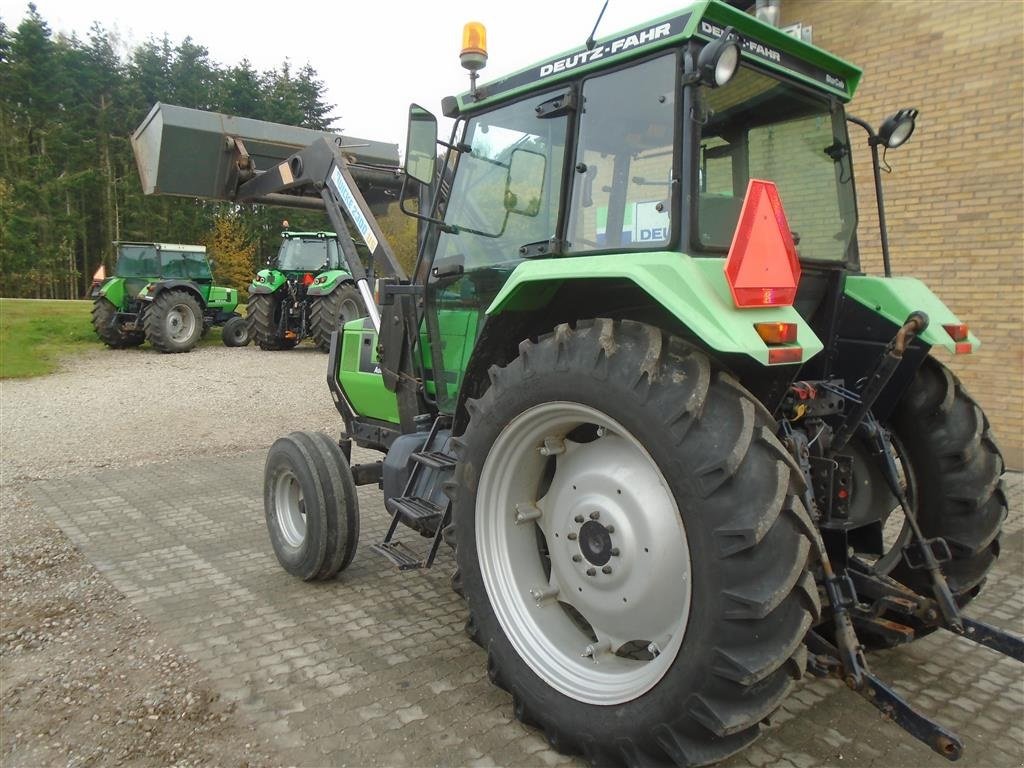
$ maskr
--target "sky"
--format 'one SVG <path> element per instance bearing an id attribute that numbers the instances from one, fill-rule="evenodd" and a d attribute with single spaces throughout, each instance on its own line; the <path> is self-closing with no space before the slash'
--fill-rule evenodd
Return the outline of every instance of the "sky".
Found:
<path id="1" fill-rule="evenodd" d="M 326 100 L 334 106 L 335 126 L 349 136 L 398 143 L 404 148 L 408 105 L 415 101 L 439 116 L 442 97 L 468 90 L 468 74 L 459 64 L 462 28 L 465 21 L 482 21 L 487 29 L 489 60 L 479 79 L 482 84 L 560 52 L 582 45 L 597 19 L 603 0 L 446 0 L 426 2 L 367 0 L 296 4 L 294 17 L 283 13 L 286 4 L 176 0 L 146 3 L 140 0 L 36 0 L 37 10 L 55 34 L 76 32 L 84 40 L 94 20 L 118 35 L 126 50 L 152 37 L 159 39 L 166 33 L 174 44 L 189 36 L 209 50 L 211 59 L 222 65 L 233 65 L 246 58 L 260 71 L 278 67 L 287 58 L 296 69 L 309 62 L 327 86 Z M 687 0 L 610 0 L 596 36 L 600 38 L 688 5 Z M 25 0 L 0 0 L 0 20 L 15 29 L 28 9 Z"/>

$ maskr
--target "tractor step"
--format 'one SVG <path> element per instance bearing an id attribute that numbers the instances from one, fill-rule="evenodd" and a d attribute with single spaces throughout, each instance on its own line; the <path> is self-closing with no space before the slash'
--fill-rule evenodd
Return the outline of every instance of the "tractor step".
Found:
<path id="1" fill-rule="evenodd" d="M 423 563 L 419 555 L 400 541 L 392 541 L 371 545 L 371 550 L 385 557 L 401 570 L 409 570 L 421 568 Z"/>
<path id="2" fill-rule="evenodd" d="M 413 496 L 387 499 L 386 507 L 391 514 L 400 516 L 403 522 L 409 524 L 415 521 L 426 521 L 440 517 L 444 513 L 444 509 L 428 500 Z"/>
<path id="3" fill-rule="evenodd" d="M 436 470 L 445 470 L 454 469 L 457 463 L 455 458 L 445 453 L 438 451 L 424 451 L 412 454 L 411 458 L 418 463 Z"/>

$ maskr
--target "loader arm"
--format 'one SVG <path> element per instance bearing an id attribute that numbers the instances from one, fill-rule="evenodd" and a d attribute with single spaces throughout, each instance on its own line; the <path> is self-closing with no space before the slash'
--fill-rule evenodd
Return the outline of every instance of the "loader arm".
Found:
<path id="1" fill-rule="evenodd" d="M 380 313 L 369 284 L 370 279 L 359 258 L 347 224 L 351 222 L 371 253 L 371 270 L 405 281 L 407 277 L 382 231 L 369 205 L 357 186 L 344 155 L 324 138 L 319 138 L 311 145 L 295 153 L 277 165 L 240 184 L 234 195 L 236 202 L 249 202 L 273 196 L 275 200 L 285 200 L 298 194 L 318 193 L 337 236 L 348 269 L 352 275 L 376 330 L 380 332 Z"/>

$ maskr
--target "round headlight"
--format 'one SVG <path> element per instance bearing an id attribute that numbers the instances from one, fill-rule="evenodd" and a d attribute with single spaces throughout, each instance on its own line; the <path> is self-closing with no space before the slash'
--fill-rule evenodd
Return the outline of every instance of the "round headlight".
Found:
<path id="1" fill-rule="evenodd" d="M 900 146 L 908 140 L 914 131 L 916 125 L 915 121 L 919 111 L 915 108 L 902 109 L 887 118 L 880 127 L 878 133 L 878 142 L 889 148 L 895 148 Z"/>
<path id="2" fill-rule="evenodd" d="M 724 48 L 716 63 L 714 76 L 716 85 L 721 86 L 728 82 L 734 75 L 739 62 L 739 48 L 735 44 Z"/>
<path id="3" fill-rule="evenodd" d="M 719 87 L 727 83 L 733 76 L 737 70 L 740 59 L 740 40 L 731 27 L 727 27 L 719 38 L 707 44 L 700 52 L 697 62 L 697 73 L 701 82 L 712 87 Z"/>

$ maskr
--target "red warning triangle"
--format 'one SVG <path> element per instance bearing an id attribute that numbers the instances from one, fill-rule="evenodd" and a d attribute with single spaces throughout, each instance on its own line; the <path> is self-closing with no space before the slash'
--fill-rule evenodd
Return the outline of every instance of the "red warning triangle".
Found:
<path id="1" fill-rule="evenodd" d="M 736 305 L 740 307 L 787 306 L 793 304 L 801 272 L 796 250 L 776 186 L 772 181 L 750 179 L 730 249 L 724 265 L 725 274 Z"/>

